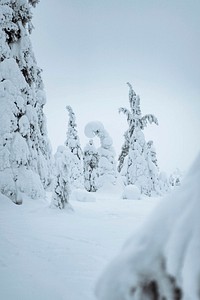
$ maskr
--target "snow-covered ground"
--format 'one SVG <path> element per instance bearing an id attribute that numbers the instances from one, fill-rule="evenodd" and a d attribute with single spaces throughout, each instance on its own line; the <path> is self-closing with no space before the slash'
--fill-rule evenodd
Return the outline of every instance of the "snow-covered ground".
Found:
<path id="1" fill-rule="evenodd" d="M 123 200 L 115 195 L 100 192 L 96 194 L 96 202 L 87 202 L 71 201 L 74 211 L 50 209 L 48 200 L 40 201 L 27 200 L 19 207 L 3 196 L 0 196 L 0 299 L 7 300 L 39 300 L 95 300 L 94 287 L 99 276 L 109 261 L 118 254 L 125 241 L 136 228 L 148 215 L 161 199 L 155 198 L 145 198 L 141 200 Z"/>

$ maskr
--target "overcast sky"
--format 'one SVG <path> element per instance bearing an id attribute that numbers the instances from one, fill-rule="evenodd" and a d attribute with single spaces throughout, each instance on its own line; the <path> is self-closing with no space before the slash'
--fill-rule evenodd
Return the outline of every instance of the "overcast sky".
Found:
<path id="1" fill-rule="evenodd" d="M 152 139 L 156 148 L 158 161 L 161 170 L 171 172 L 177 167 L 185 172 L 200 149 L 200 46 L 200 0 L 195 0 L 100 0 L 42 0 L 34 10 L 34 16 L 33 21 L 35 28 L 32 38 L 33 46 L 38 64 L 43 70 L 43 77 L 47 98 L 45 109 L 49 135 L 55 153 L 58 145 L 65 143 L 68 117 L 65 107 L 70 104 L 76 114 L 78 129 L 83 148 L 88 139 L 84 135 L 84 127 L 88 121 L 101 120 L 113 139 L 115 148 L 118 156 L 123 140 L 123 134 L 127 127 L 125 116 L 117 114 L 120 106 L 128 107 L 128 87 L 125 82 L 129 81 L 141 98 L 141 109 L 143 114 L 152 113 L 156 115 L 159 121 L 159 126 L 151 125 L 144 131 L 147 140 Z"/>

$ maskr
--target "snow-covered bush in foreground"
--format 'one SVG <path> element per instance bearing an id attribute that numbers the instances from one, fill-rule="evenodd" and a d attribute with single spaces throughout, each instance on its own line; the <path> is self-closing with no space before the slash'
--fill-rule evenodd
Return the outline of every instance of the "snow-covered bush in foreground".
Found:
<path id="1" fill-rule="evenodd" d="M 139 189 L 136 185 L 128 185 L 124 187 L 124 189 L 122 197 L 124 199 L 128 199 L 139 200 L 141 196 L 141 193 Z"/>
<path id="2" fill-rule="evenodd" d="M 165 198 L 146 222 L 131 238 L 126 244 L 122 252 L 111 264 L 104 273 L 99 281 L 96 292 L 99 300 L 157 300 L 161 299 L 174 300 L 184 299 L 185 300 L 200 300 L 200 265 L 199 261 L 200 245 L 200 220 L 199 216 L 200 208 L 200 154 L 191 168 L 187 176 L 183 181 L 181 186 L 173 190 L 172 193 Z"/>

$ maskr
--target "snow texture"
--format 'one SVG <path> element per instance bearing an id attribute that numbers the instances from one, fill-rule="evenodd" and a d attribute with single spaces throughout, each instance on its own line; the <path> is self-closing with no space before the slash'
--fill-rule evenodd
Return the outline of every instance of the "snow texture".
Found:
<path id="1" fill-rule="evenodd" d="M 99 275 L 127 238 L 135 227 L 143 221 L 158 202 L 157 198 L 140 201 L 133 201 L 117 199 L 117 194 L 106 194 L 99 191 L 95 194 L 96 202 L 72 201 L 74 211 L 68 210 L 49 209 L 49 202 L 52 193 L 47 193 L 47 200 L 29 201 L 26 196 L 22 205 L 15 205 L 0 193 L 0 299 L 5 300 L 37 300 L 65 300 L 95 300 L 94 288 Z"/>
<path id="2" fill-rule="evenodd" d="M 200 155 L 199 155 L 190 170 L 187 176 L 183 181 L 181 186 L 173 190 L 172 193 L 162 200 L 157 208 L 148 219 L 135 233 L 128 241 L 125 245 L 123 250 L 107 268 L 99 280 L 96 293 L 99 300 L 121 300 L 160 299 L 175 300 L 179 299 L 188 300 L 200 300 L 200 294 L 199 286 L 200 270 L 199 258 L 200 248 L 200 220 L 199 216 L 200 206 L 200 188 L 199 184 L 200 178 Z"/>

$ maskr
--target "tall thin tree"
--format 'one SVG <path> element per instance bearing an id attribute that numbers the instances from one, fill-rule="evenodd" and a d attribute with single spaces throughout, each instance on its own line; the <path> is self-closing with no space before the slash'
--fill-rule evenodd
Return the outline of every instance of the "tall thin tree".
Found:
<path id="1" fill-rule="evenodd" d="M 148 123 L 154 123 L 158 125 L 157 119 L 154 115 L 148 114 L 142 117 L 140 106 L 140 98 L 133 89 L 131 84 L 127 83 L 129 87 L 129 100 L 130 110 L 126 108 L 121 107 L 118 112 L 126 114 L 128 125 L 128 129 L 125 133 L 125 142 L 122 148 L 121 153 L 119 157 L 119 163 L 118 170 L 120 171 L 125 167 L 126 180 L 125 184 L 134 184 L 138 185 L 142 192 L 149 195 L 151 194 L 151 181 L 150 172 L 148 167 L 146 154 L 147 146 L 144 135 L 142 131 L 146 127 Z"/>
<path id="2" fill-rule="evenodd" d="M 65 144 L 66 144 L 66 147 L 70 150 L 71 154 L 70 156 L 71 162 L 69 165 L 70 171 L 70 180 L 72 187 L 78 188 L 82 188 L 83 186 L 83 157 L 82 150 L 80 145 L 80 141 L 78 135 L 77 129 L 76 118 L 71 106 L 67 106 L 66 108 L 68 112 L 69 116 L 68 124 L 67 137 Z"/>

